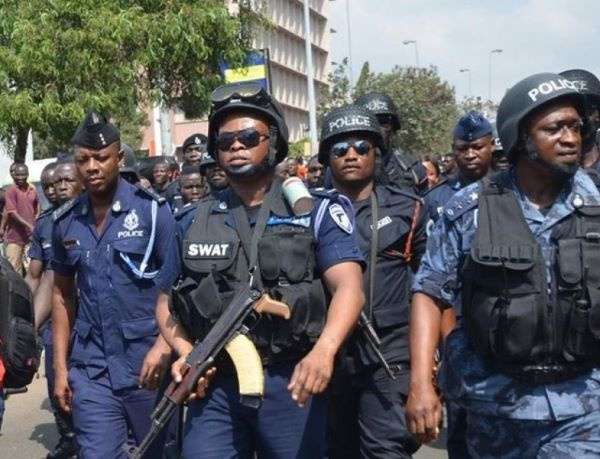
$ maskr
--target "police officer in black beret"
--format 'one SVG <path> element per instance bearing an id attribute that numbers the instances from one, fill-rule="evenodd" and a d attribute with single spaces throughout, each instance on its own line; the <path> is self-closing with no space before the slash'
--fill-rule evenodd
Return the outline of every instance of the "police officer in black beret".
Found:
<path id="1" fill-rule="evenodd" d="M 404 418 L 405 399 L 408 392 L 409 359 L 408 342 L 408 324 L 411 280 L 426 245 L 426 213 L 419 197 L 394 184 L 384 185 L 380 182 L 382 176 L 377 170 L 384 143 L 377 120 L 370 111 L 358 106 L 346 106 L 334 110 L 324 118 L 318 160 L 330 168 L 335 188 L 353 200 L 356 214 L 356 233 L 360 249 L 368 263 L 362 279 L 367 298 L 362 320 L 346 346 L 331 392 L 329 458 L 391 458 L 410 457 L 420 445 L 408 431 Z M 377 348 L 386 362 L 379 360 L 365 333 L 365 323 L 370 321 L 381 342 Z M 390 368 L 386 373 L 386 363 Z"/>

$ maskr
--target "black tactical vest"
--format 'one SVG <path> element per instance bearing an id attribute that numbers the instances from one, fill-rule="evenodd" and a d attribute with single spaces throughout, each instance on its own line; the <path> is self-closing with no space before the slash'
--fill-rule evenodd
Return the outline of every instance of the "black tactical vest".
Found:
<path id="1" fill-rule="evenodd" d="M 582 206 L 556 226 L 552 233 L 552 265 L 547 267 L 540 247 L 528 226 L 514 192 L 506 187 L 508 175 L 501 172 L 483 181 L 479 198 L 478 228 L 470 253 L 462 268 L 462 293 L 463 321 L 472 346 L 487 362 L 500 371 L 519 377 L 531 370 L 537 374 L 550 374 L 554 371 L 568 377 L 569 368 L 585 369 L 600 361 L 600 206 Z M 551 271 L 551 285 L 547 280 L 547 270 Z"/>
<path id="2" fill-rule="evenodd" d="M 320 335 L 326 318 L 326 301 L 320 273 L 316 271 L 316 265 L 314 252 L 315 240 L 310 224 L 310 217 L 295 217 L 279 191 L 264 232 L 258 243 L 258 266 L 254 274 L 254 284 L 270 294 L 272 298 L 285 302 L 290 307 L 292 314 L 290 321 L 264 314 L 252 328 L 250 335 L 258 349 L 264 364 L 296 359 L 305 355 Z M 202 339 L 227 306 L 240 286 L 248 283 L 250 278 L 248 260 L 241 243 L 238 231 L 227 224 L 231 219 L 231 212 L 215 212 L 213 207 L 219 205 L 219 201 L 207 199 L 199 203 L 195 219 L 184 237 L 182 251 L 183 271 L 182 280 L 174 290 L 172 297 L 172 307 L 181 322 L 194 338 Z"/>

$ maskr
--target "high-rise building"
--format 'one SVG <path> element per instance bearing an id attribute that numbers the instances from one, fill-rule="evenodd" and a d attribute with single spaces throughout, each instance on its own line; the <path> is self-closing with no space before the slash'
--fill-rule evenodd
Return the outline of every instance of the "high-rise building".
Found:
<path id="1" fill-rule="evenodd" d="M 290 141 L 296 141 L 309 136 L 308 127 L 308 99 L 304 23 L 304 0 L 263 0 L 259 2 L 261 10 L 271 22 L 272 26 L 256 32 L 253 45 L 253 49 L 268 49 L 270 58 L 271 91 L 283 107 L 290 132 Z M 328 25 L 328 0 L 310 0 L 310 12 L 313 67 L 313 79 L 315 86 L 315 93 L 318 97 L 320 86 L 327 85 L 327 77 L 329 70 L 330 29 Z M 181 145 L 186 137 L 195 132 L 206 132 L 207 124 L 205 120 L 188 120 L 179 112 L 171 112 L 168 117 L 170 121 L 172 149 Z M 152 121 L 145 133 L 141 148 L 150 150 L 151 154 L 160 148 L 156 141 L 155 131 L 160 129 L 160 124 Z M 231 11 L 235 11 L 237 0 L 224 0 Z M 149 111 L 150 120 L 153 113 Z"/>

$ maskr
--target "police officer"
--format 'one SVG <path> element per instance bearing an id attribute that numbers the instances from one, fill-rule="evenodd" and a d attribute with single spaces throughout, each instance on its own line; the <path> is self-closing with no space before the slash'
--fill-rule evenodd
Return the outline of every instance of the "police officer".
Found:
<path id="1" fill-rule="evenodd" d="M 36 318 L 36 327 L 41 330 L 41 334 L 44 346 L 45 365 L 48 395 L 55 419 L 59 435 L 59 441 L 55 448 L 47 455 L 47 459 L 77 457 L 77 445 L 71 416 L 65 412 L 61 410 L 54 395 L 54 380 L 55 376 L 52 363 L 53 348 L 52 344 L 51 321 L 47 321 L 51 311 L 52 287 L 54 280 L 54 275 L 50 263 L 52 259 L 52 236 L 53 214 L 57 207 L 78 196 L 82 189 L 82 185 L 76 173 L 75 165 L 72 157 L 53 163 L 52 182 L 52 191 L 50 195 L 45 191 L 46 198 L 55 205 L 45 211 L 37 219 L 32 238 L 32 245 L 29 252 L 31 260 L 30 267 L 26 278 L 34 295 L 34 307 Z"/>
<path id="2" fill-rule="evenodd" d="M 200 164 L 200 173 L 205 178 L 209 188 L 209 193 L 215 195 L 229 186 L 228 179 L 222 168 L 218 166 L 215 160 L 208 152 L 204 152 L 202 160 Z"/>
<path id="3" fill-rule="evenodd" d="M 86 189 L 80 197 L 65 204 L 54 213 L 53 254 L 52 266 L 55 273 L 52 324 L 54 350 L 55 394 L 62 409 L 73 414 L 80 458 L 112 457 L 119 458 L 125 457 L 122 447 L 130 432 L 132 442 L 139 442 L 149 429 L 149 417 L 157 396 L 151 390 L 157 388 L 168 365 L 171 349 L 159 335 L 155 317 L 155 306 L 168 301 L 167 293 L 178 274 L 179 264 L 176 247 L 175 225 L 169 209 L 160 197 L 138 185 L 132 185 L 119 175 L 119 163 L 123 155 L 120 145 L 120 132 L 105 118 L 90 110 L 79 126 L 73 138 L 75 164 Z M 79 297 L 76 309 L 72 296 L 76 286 Z M 160 444 L 150 450 L 155 456 L 160 457 Z M 69 347 L 71 329 L 74 334 Z"/>
<path id="4" fill-rule="evenodd" d="M 389 95 L 382 92 L 375 91 L 365 94 L 356 99 L 355 104 L 364 107 L 375 115 L 379 124 L 384 143 L 382 161 L 389 180 L 403 186 L 410 188 L 415 188 L 419 180 L 414 168 L 420 163 L 419 158 L 401 151 L 398 147 L 393 144 L 395 134 L 400 130 L 401 126 L 400 118 L 395 104 Z"/>
<path id="5" fill-rule="evenodd" d="M 471 111 L 460 118 L 453 131 L 453 149 L 457 165 L 457 174 L 446 179 L 426 193 L 424 197 L 426 207 L 432 220 L 436 222 L 443 211 L 445 205 L 456 192 L 467 185 L 480 179 L 488 173 L 490 169 L 494 147 L 491 124 L 480 112 Z"/>
<path id="6" fill-rule="evenodd" d="M 159 196 L 164 196 L 168 187 L 171 182 L 171 177 L 170 166 L 167 160 L 164 159 L 157 162 L 154 166 L 152 172 L 153 178 L 154 180 L 153 185 L 153 189 Z"/>
<path id="7" fill-rule="evenodd" d="M 581 93 L 586 97 L 587 107 L 587 116 L 590 124 L 590 128 L 585 139 L 583 139 L 582 152 L 582 166 L 593 169 L 600 173 L 600 80 L 592 73 L 586 70 L 580 69 L 574 69 L 561 72 L 560 75 L 565 77 L 572 81 Z"/>
<path id="8" fill-rule="evenodd" d="M 492 122 L 493 130 L 493 138 L 494 147 L 492 155 L 491 170 L 495 172 L 499 171 L 508 170 L 510 167 L 510 162 L 498 135 L 495 121 L 493 124 Z"/>
<path id="9" fill-rule="evenodd" d="M 183 154 L 183 168 L 187 165 L 193 165 L 200 166 L 203 156 L 206 151 L 207 141 L 207 137 L 203 134 L 199 133 L 195 133 L 186 138 L 182 146 Z M 180 189 L 181 185 L 179 180 L 175 179 L 170 183 L 165 192 L 165 197 L 174 213 L 183 206 Z"/>
<path id="10" fill-rule="evenodd" d="M 425 228 L 427 219 L 420 199 L 394 184 L 384 185 L 377 183 L 381 176 L 376 174 L 377 157 L 382 153 L 383 141 L 376 118 L 368 110 L 358 106 L 346 106 L 334 110 L 324 118 L 319 149 L 319 160 L 331 169 L 334 187 L 353 201 L 356 214 L 356 233 L 360 249 L 367 262 L 363 283 L 368 296 L 363 315 L 371 323 L 381 342 L 379 349 L 395 378 L 390 378 L 365 335 L 364 322 L 360 322 L 358 327 L 347 344 L 333 383 L 331 393 L 329 458 L 391 458 L 410 457 L 420 446 L 408 431 L 404 418 L 405 399 L 408 392 L 409 359 L 408 342 L 409 292 L 413 274 L 425 249 L 426 239 Z"/>
<path id="11" fill-rule="evenodd" d="M 217 362 L 217 373 L 205 397 L 189 403 L 183 447 L 183 457 L 206 458 L 241 457 L 322 457 L 324 452 L 326 401 L 323 395 L 331 377 L 335 355 L 356 322 L 364 300 L 360 282 L 362 257 L 354 241 L 351 205 L 336 193 L 322 193 L 317 197 L 312 213 L 296 215 L 292 206 L 283 196 L 280 182 L 274 179 L 274 166 L 285 158 L 288 150 L 288 129 L 279 103 L 258 84 L 248 82 L 221 86 L 212 93 L 208 149 L 228 176 L 230 187 L 216 197 L 208 197 L 197 203 L 197 212 L 190 212 L 179 221 L 183 254 L 182 283 L 192 291 L 183 298 L 173 294 L 174 316 L 181 322 L 173 321 L 165 305 L 158 312 L 162 332 L 181 357 L 175 364 L 172 371 L 176 380 L 180 378 L 181 367 L 196 338 L 202 339 L 239 288 L 250 283 L 289 305 L 292 315 L 290 322 L 274 317 L 263 317 L 249 333 L 262 358 L 265 372 L 265 397 L 259 410 L 240 404 L 236 377 L 226 356 Z M 219 246 L 219 257 L 192 248 Z M 325 286 L 332 297 L 327 307 Z M 190 298 L 205 299 L 192 304 Z"/>
<path id="12" fill-rule="evenodd" d="M 183 168 L 182 173 L 179 178 L 180 182 L 180 189 L 183 206 L 199 201 L 205 193 L 205 186 L 203 178 L 200 172 L 200 168 L 195 165 L 188 165 Z"/>
<path id="13" fill-rule="evenodd" d="M 600 193 L 587 174 L 578 167 L 586 128 L 584 99 L 572 82 L 556 74 L 544 73 L 529 76 L 509 89 L 500 103 L 497 120 L 500 138 L 514 167 L 462 189 L 451 199 L 428 241 L 427 250 L 414 282 L 411 321 L 411 383 L 409 428 L 424 442 L 436 437 L 441 408 L 431 383 L 431 356 L 440 331 L 441 309 L 452 305 L 462 311 L 462 323 L 447 337 L 439 384 L 445 396 L 460 403 L 467 411 L 467 444 L 470 455 L 477 457 L 527 458 L 600 457 L 600 369 L 598 365 L 598 314 L 600 303 L 596 281 L 600 276 L 596 234 L 600 232 Z"/>

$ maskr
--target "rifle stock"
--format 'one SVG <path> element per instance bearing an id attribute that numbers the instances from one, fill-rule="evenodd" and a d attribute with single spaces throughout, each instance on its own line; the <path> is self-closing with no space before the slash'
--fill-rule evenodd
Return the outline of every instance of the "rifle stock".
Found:
<path id="1" fill-rule="evenodd" d="M 262 294 L 246 285 L 233 299 L 202 342 L 196 344 L 186 359 L 181 382 L 172 381 L 167 388 L 164 395 L 152 413 L 150 430 L 138 447 L 123 446 L 131 459 L 141 459 L 144 453 L 169 421 L 178 406 L 182 405 L 196 389 L 198 381 L 214 364 L 215 360 L 221 351 L 226 350 L 231 357 L 237 372 L 240 388 L 240 402 L 256 408 L 260 406 L 264 390 L 264 375 L 259 354 L 252 343 L 245 334 L 244 320 L 253 313 L 274 315 L 287 320 L 292 315 L 287 304 L 271 299 L 267 294 Z"/>

